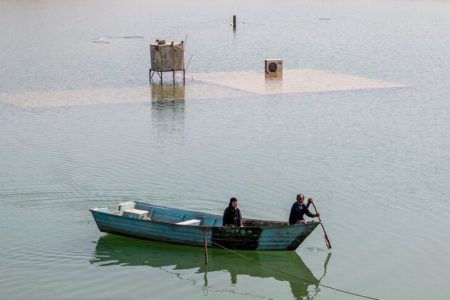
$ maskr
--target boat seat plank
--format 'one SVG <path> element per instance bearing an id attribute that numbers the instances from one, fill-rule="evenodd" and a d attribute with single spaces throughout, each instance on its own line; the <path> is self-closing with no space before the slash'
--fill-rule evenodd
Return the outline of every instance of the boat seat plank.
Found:
<path id="1" fill-rule="evenodd" d="M 175 223 L 178 225 L 200 225 L 201 221 L 202 220 L 195 219 L 192 219 L 184 221 L 180 222 Z"/>

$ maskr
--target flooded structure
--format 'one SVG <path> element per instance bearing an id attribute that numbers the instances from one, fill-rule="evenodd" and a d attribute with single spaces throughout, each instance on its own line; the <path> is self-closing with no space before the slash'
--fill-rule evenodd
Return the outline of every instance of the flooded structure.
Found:
<path id="1" fill-rule="evenodd" d="M 153 77 L 155 73 L 159 76 L 162 85 L 163 79 L 163 72 L 172 72 L 173 83 L 175 83 L 175 72 L 181 71 L 183 75 L 183 84 L 185 81 L 185 75 L 184 52 L 184 42 L 177 43 L 173 42 L 167 44 L 165 40 L 156 40 L 154 44 L 150 44 L 150 54 L 151 66 L 149 70 L 149 79 L 151 83 L 153 81 Z"/>
<path id="2" fill-rule="evenodd" d="M 265 73 L 268 75 L 274 75 L 279 76 L 282 74 L 283 70 L 283 63 L 282 59 L 266 59 L 265 62 Z"/>

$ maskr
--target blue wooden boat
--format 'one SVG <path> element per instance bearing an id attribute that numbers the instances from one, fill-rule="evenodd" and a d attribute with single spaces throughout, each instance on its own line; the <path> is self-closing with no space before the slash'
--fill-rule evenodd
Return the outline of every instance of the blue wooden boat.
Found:
<path id="1" fill-rule="evenodd" d="M 151 240 L 204 247 L 206 242 L 208 247 L 224 248 L 240 250 L 285 250 L 292 251 L 296 249 L 320 223 L 315 221 L 304 224 L 290 225 L 284 221 L 275 221 L 243 218 L 243 227 L 236 227 L 222 226 L 222 216 L 206 213 L 153 205 L 141 202 L 133 202 L 120 203 L 118 209 L 110 211 L 106 208 L 98 208 L 90 209 L 100 231 L 115 234 Z"/>

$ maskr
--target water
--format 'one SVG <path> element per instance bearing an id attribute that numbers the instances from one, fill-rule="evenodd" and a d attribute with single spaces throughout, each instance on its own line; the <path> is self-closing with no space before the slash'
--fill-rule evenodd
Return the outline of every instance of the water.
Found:
<path id="1" fill-rule="evenodd" d="M 450 219 L 448 183 L 450 179 L 450 116 L 449 1 L 254 1 L 215 3 L 193 0 L 185 2 L 173 1 L 45 1 L 1 1 L 0 6 L 0 210 L 0 298 L 137 298 L 172 299 L 176 297 L 222 299 L 357 299 L 319 285 L 325 285 L 382 299 L 447 299 L 449 295 Z M 100 233 L 88 211 L 90 207 L 114 206 L 120 201 L 133 199 L 209 212 L 222 212 L 231 196 L 236 196 L 244 216 L 272 219 L 287 219 L 289 208 L 299 191 L 315 198 L 334 249 L 329 257 L 320 230 L 315 231 L 294 254 L 244 252 L 245 258 L 219 250 L 210 251 L 210 265 L 205 269 L 202 250 L 115 237 Z M 193 81 L 188 77 L 186 86 L 148 86 L 148 44 L 158 38 L 183 40 L 187 37 L 189 72 L 261 71 L 265 58 L 282 57 L 286 68 L 322 70 L 405 84 L 410 87 L 397 89 L 273 95 L 261 95 Z M 239 18 L 236 33 L 229 24 L 234 13 Z"/>

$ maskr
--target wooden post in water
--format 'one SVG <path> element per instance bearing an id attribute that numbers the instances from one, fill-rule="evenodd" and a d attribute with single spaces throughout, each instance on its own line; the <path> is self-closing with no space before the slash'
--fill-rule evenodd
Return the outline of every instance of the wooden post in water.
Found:
<path id="1" fill-rule="evenodd" d="M 207 266 L 208 262 L 208 247 L 206 234 L 205 232 L 204 241 L 204 245 L 205 253 L 204 251 L 205 259 L 205 263 Z"/>
<path id="2" fill-rule="evenodd" d="M 236 30 L 236 15 L 233 15 L 233 30 Z"/>

